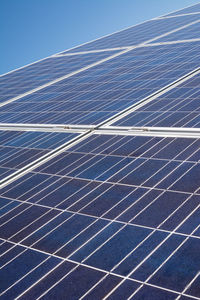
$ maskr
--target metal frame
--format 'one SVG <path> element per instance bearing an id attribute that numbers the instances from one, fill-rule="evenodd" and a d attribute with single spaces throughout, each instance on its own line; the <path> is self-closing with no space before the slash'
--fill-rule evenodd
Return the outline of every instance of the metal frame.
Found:
<path id="1" fill-rule="evenodd" d="M 80 133 L 87 130 L 91 130 L 95 128 L 95 126 L 91 125 L 82 125 L 84 126 L 79 125 L 75 125 L 57 124 L 31 124 L 25 123 L 27 124 L 21 123 L 0 123 L 0 130 L 20 131 L 40 131 L 47 132 L 45 131 L 52 132 L 71 132 Z"/>

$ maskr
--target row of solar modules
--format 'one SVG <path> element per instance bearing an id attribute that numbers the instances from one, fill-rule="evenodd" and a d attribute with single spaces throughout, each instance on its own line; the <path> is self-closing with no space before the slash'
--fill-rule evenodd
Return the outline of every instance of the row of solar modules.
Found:
<path id="1" fill-rule="evenodd" d="M 118 51 L 106 51 L 102 53 L 91 53 L 83 55 L 79 55 L 59 56 L 50 57 L 12 72 L 0 77 L 0 104 L 8 100 L 27 92 L 46 84 L 54 80 L 58 79 L 71 73 L 89 65 L 114 54 Z"/>
<path id="2" fill-rule="evenodd" d="M 0 267 L 0 291 L 2 299 L 14 298 L 25 299 L 37 298 L 43 295 L 42 299 L 61 298 L 66 294 L 75 299 L 82 297 L 86 299 L 102 298 L 110 293 L 109 299 L 127 298 L 132 295 L 133 299 L 142 299 L 151 294 L 152 299 L 174 299 L 182 293 L 182 299 L 190 299 L 190 296 L 199 297 L 199 277 L 200 229 L 199 223 L 200 203 L 199 175 L 200 171 L 200 139 L 190 138 L 155 137 L 126 135 L 109 135 L 93 133 L 80 142 L 8 185 L 1 190 L 0 227 Z M 5 137 L 3 147 L 42 148 L 42 139 L 48 137 L 40 133 L 41 139 L 35 142 L 29 138 L 33 133 L 5 132 L 1 135 Z"/>
<path id="3" fill-rule="evenodd" d="M 130 113 L 124 117 L 115 122 L 114 121 L 114 125 L 121 126 L 135 126 L 174 127 L 185 128 L 183 127 L 194 128 L 200 128 L 200 74 L 198 74 L 193 77 L 159 97 Z"/>
<path id="4" fill-rule="evenodd" d="M 137 45 L 141 43 L 148 42 L 152 42 L 152 40 L 159 40 L 159 37 L 188 24 L 200 20 L 200 15 L 189 15 L 173 18 L 156 19 L 144 22 L 145 23 L 140 24 L 107 36 L 85 44 L 81 46 L 78 46 L 70 50 L 64 51 L 63 53 L 86 51 L 102 49 L 118 47 L 123 46 L 128 46 Z M 200 38 L 198 31 L 195 35 L 192 31 L 190 39 L 194 36 Z"/>
<path id="5" fill-rule="evenodd" d="M 49 83 L 52 81 L 60 78 L 100 60 L 108 57 L 118 52 L 118 51 L 108 51 L 97 53 L 91 53 L 75 55 L 61 56 L 53 56 L 5 75 L 0 78 L 0 101 L 1 103 L 27 92 L 34 89 Z M 65 53 L 81 51 L 96 50 L 104 48 L 123 47 L 132 46 L 152 39 L 152 38 L 162 42 L 180 39 L 182 39 L 183 35 L 188 39 L 200 38 L 199 33 L 199 23 L 193 25 L 165 37 L 159 39 L 160 35 L 165 34 L 172 30 L 175 30 L 192 22 L 196 22 L 200 19 L 200 15 L 188 15 L 190 16 L 177 17 L 175 21 L 174 18 L 164 19 L 157 19 L 146 22 L 134 27 L 124 30 L 120 32 L 76 48 Z"/>
<path id="6" fill-rule="evenodd" d="M 0 293 L 1 299 L 51 299 L 61 299 L 67 296 L 71 299 L 101 299 L 105 297 L 109 299 L 146 299 L 150 294 L 152 299 L 175 299 L 179 294 L 181 300 L 193 297 L 199 298 L 199 277 L 200 229 L 199 223 L 200 201 L 199 175 L 200 167 L 200 139 L 122 135 L 107 135 L 88 132 L 84 139 L 53 157 L 49 156 L 49 160 L 26 172 L 1 190 L 0 213 Z M 130 107 L 199 67 L 199 41 L 191 44 L 183 44 L 142 47 L 73 76 L 2 107 L 0 118 L 1 122 L 18 123 L 43 123 L 100 124 L 124 109 Z M 181 85 L 113 124 L 142 126 L 151 124 L 165 126 L 165 118 L 170 126 L 188 126 L 190 120 L 191 127 L 198 127 L 198 92 L 198 74 Z M 2 178 L 21 170 L 31 162 L 33 163 L 64 144 L 69 146 L 80 135 L 75 133 L 19 131 L 2 131 L 0 133 L 0 153 Z M 26 92 L 24 88 L 34 76 L 33 88 L 65 75 L 81 67 L 107 57 L 118 52 L 107 52 L 83 56 L 69 56 L 51 59 L 56 62 L 55 71 L 49 70 L 50 63 L 41 67 L 44 72 L 41 81 L 34 78 L 39 71 L 40 64 L 30 66 L 30 73 L 26 73 L 27 83 L 22 82 L 24 68 L 19 76 L 13 78 L 12 85 L 19 80 L 23 85 L 21 90 L 10 91 L 12 96 Z M 151 21 L 124 31 L 122 35 L 108 37 L 109 48 L 133 40 L 133 32 L 136 43 L 140 42 L 138 31 L 154 25 L 155 35 L 147 31 L 147 35 L 149 39 L 198 19 L 196 15 L 169 19 Z M 188 26 L 187 36 L 197 37 Z M 101 40 L 94 46 L 101 50 Z M 61 66 L 65 60 L 67 68 L 63 71 Z M 107 44 L 107 37 L 103 43 Z"/>
<path id="7" fill-rule="evenodd" d="M 163 45 L 137 48 L 92 68 L 86 70 L 71 77 L 56 83 L 1 107 L 0 118 L 0 123 L 8 123 L 67 124 L 98 125 L 121 112 L 122 111 L 135 105 L 189 73 L 200 67 L 200 54 L 199 50 L 200 42 L 194 42 L 192 43 L 183 43 L 171 45 Z M 197 75 L 172 90 L 155 99 L 150 103 L 135 111 L 116 123 L 116 125 L 131 126 L 164 126 L 187 127 L 199 127 L 199 111 L 200 107 L 199 100 L 199 75 Z"/>

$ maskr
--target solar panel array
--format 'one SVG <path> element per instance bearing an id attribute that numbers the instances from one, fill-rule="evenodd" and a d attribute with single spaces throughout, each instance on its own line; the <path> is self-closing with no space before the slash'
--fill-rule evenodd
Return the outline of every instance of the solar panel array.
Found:
<path id="1" fill-rule="evenodd" d="M 156 19 L 148 21 L 121 31 L 86 44 L 72 49 L 62 53 L 85 51 L 110 48 L 137 45 L 153 39 L 157 39 L 161 35 L 166 35 L 170 32 L 178 29 L 184 26 L 188 26 L 188 24 L 199 21 L 199 15 L 189 15 L 185 16 L 182 16 L 178 18 L 174 19 Z"/>
<path id="2" fill-rule="evenodd" d="M 0 299 L 175 299 L 179 300 L 200 299 L 200 105 L 199 101 L 200 89 L 200 40 L 199 36 L 200 4 L 193 6 L 121 31 L 86 44 L 60 53 L 36 63 L 1 76 L 0 125 L 0 173 L 1 186 L 0 199 Z"/>

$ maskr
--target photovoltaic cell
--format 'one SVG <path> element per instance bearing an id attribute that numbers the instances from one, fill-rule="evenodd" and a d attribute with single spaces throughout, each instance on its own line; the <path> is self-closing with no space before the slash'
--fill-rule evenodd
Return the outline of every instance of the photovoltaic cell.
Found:
<path id="1" fill-rule="evenodd" d="M 64 52 L 63 53 L 75 52 L 102 49 L 118 47 L 125 46 L 129 46 L 136 45 L 142 43 L 173 30 L 174 30 L 180 27 L 188 24 L 199 19 L 199 16 L 191 15 L 193 16 L 185 16 L 174 19 L 156 19 L 148 21 L 113 34 L 85 44 Z"/>
<path id="2" fill-rule="evenodd" d="M 200 93 L 200 75 L 198 74 L 185 82 L 174 88 L 170 91 L 155 99 L 147 104 L 136 110 L 120 120 L 114 123 L 114 125 L 125 126 L 145 126 L 168 127 L 181 127 L 196 128 L 200 128 L 200 103 L 199 99 Z"/>
<path id="3" fill-rule="evenodd" d="M 118 57 L 87 70 L 71 77 L 11 103 L 1 108 L 0 118 L 0 122 L 13 123 L 38 123 L 67 124 L 96 125 L 107 119 L 122 110 L 134 104 L 176 80 L 199 66 L 200 62 L 199 42 L 181 44 L 146 47 L 135 49 Z"/>
<path id="4" fill-rule="evenodd" d="M 9 73 L 0 77 L 0 103 L 38 87 L 43 85 L 47 83 L 70 73 L 97 61 L 107 57 L 117 52 L 115 51 L 104 51 L 106 52 L 84 54 L 80 55 L 58 56 L 51 57 L 27 66 L 25 67 Z"/>
<path id="5" fill-rule="evenodd" d="M 28 164 L 32 162 L 46 154 L 57 147 L 63 144 L 77 136 L 79 134 L 73 133 L 58 133 L 31 131 L 0 131 L 0 173 L 1 171 L 0 179 L 1 179 L 24 167 Z"/>
<path id="6" fill-rule="evenodd" d="M 54 298 L 62 298 L 67 293 L 72 298 L 94 299 L 96 297 L 103 298 L 109 294 L 109 300 L 124 296 L 133 299 L 145 299 L 150 292 L 153 299 L 175 299 L 181 293 L 187 297 L 200 295 L 195 287 L 195 277 L 199 269 L 199 226 L 198 217 L 200 204 L 199 177 L 199 139 L 189 138 L 155 137 L 124 135 L 110 135 L 94 134 L 86 139 L 2 189 L 1 194 L 4 204 L 0 212 L 7 207 L 0 219 L 0 235 L 1 241 L 0 250 L 6 251 L 2 258 L 2 270 L 9 280 L 2 280 L 1 291 L 4 298 L 12 295 L 13 299 L 21 294 L 20 299 L 41 297 L 45 299 Z M 193 279 L 194 283 L 189 290 L 185 288 Z M 13 268 L 19 269 L 16 274 L 12 273 Z M 186 183 L 189 175 L 191 184 Z M 23 264 L 28 260 L 29 264 Z"/>

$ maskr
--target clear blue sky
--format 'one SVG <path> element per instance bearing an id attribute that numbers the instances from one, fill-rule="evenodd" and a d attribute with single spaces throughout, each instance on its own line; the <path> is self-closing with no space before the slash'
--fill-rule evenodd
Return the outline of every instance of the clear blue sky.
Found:
<path id="1" fill-rule="evenodd" d="M 0 49 L 1 56 L 0 71 L 1 74 L 48 56 L 77 45 L 91 40 L 157 16 L 191 5 L 198 3 L 198 0 L 102 0 L 0 0 L 0 38 L 1 42 Z"/>

